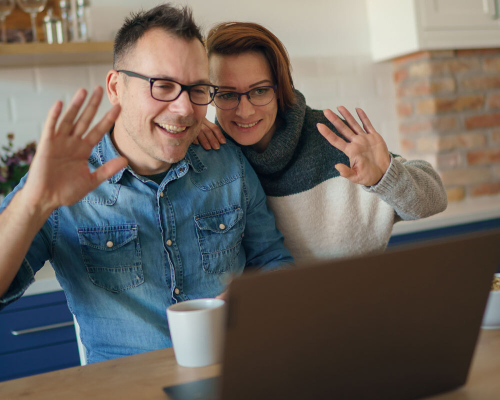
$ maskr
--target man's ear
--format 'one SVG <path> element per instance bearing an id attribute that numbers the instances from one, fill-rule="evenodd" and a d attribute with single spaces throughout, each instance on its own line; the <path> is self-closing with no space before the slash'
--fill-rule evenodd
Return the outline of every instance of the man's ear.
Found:
<path id="1" fill-rule="evenodd" d="M 111 104 L 114 105 L 119 104 L 118 86 L 119 84 L 119 75 L 118 71 L 114 70 L 110 70 L 107 75 L 106 80 L 106 87 L 108 98 Z"/>

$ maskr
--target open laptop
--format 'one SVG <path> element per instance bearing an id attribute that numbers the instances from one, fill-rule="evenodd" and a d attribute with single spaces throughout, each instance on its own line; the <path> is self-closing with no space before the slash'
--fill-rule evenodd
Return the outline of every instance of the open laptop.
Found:
<path id="1" fill-rule="evenodd" d="M 266 274 L 246 274 L 232 281 L 229 288 L 228 307 L 228 324 L 221 377 L 165 388 L 165 392 L 174 400 L 212 399 L 216 400 L 317 399 L 414 399 L 450 390 L 465 384 L 493 277 L 500 263 L 500 230 L 485 233 L 393 249 L 381 254 L 349 259 L 324 261 Z"/>

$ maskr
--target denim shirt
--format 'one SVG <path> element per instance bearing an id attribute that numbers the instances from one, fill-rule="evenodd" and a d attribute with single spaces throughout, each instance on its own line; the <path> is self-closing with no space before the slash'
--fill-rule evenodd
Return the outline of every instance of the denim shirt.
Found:
<path id="1" fill-rule="evenodd" d="M 282 234 L 276 229 L 274 218 L 266 205 L 266 197 L 255 173 L 237 147 L 227 143 L 217 151 L 206 151 L 200 146 L 190 146 L 183 160 L 171 166 L 160 185 L 135 173 L 129 168 L 122 170 L 74 205 L 56 209 L 36 236 L 14 281 L 0 301 L 0 308 L 20 297 L 34 279 L 34 273 L 41 268 L 46 260 L 50 260 L 60 284 L 65 292 L 70 310 L 76 317 L 81 329 L 80 337 L 87 350 L 87 362 L 95 362 L 171 346 L 165 309 L 172 304 L 190 299 L 214 297 L 223 292 L 230 278 L 248 269 L 272 270 L 294 262 L 289 252 L 284 248 Z M 93 170 L 118 155 L 108 134 L 93 150 L 88 166 Z M 15 192 L 25 184 L 26 176 L 3 203 L 0 212 L 6 207 Z"/>

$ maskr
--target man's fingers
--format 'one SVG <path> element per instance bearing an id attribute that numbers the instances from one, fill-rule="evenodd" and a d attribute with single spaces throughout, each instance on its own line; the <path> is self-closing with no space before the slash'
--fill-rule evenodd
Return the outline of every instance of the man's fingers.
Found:
<path id="1" fill-rule="evenodd" d="M 115 122 L 119 115 L 121 111 L 121 107 L 119 105 L 115 105 L 112 109 L 105 114 L 105 115 L 89 133 L 84 138 L 94 147 L 111 128 Z"/>
<path id="2" fill-rule="evenodd" d="M 319 131 L 327 140 L 331 145 L 335 147 L 341 151 L 345 153 L 345 151 L 347 144 L 343 139 L 338 136 L 325 125 L 318 122 L 317 127 Z"/>
<path id="3" fill-rule="evenodd" d="M 57 134 L 69 135 L 72 132 L 74 124 L 74 120 L 83 104 L 87 94 L 87 91 L 84 89 L 79 89 L 75 94 L 62 118 L 62 119 L 57 131 Z"/>
<path id="4" fill-rule="evenodd" d="M 345 107 L 341 106 L 337 107 L 337 108 L 339 112 L 344 118 L 348 124 L 351 129 L 357 134 L 364 134 L 366 133 L 361 127 L 356 120 L 352 115 Z"/>
<path id="5" fill-rule="evenodd" d="M 323 112 L 325 116 L 337 129 L 347 140 L 352 141 L 352 139 L 354 139 L 356 135 L 345 122 L 340 119 L 337 115 L 330 110 L 326 108 Z"/>
<path id="6" fill-rule="evenodd" d="M 360 108 L 356 108 L 356 111 L 363 125 L 365 131 L 370 134 L 377 133 L 373 126 L 372 126 L 371 122 L 365 112 Z"/>
<path id="7" fill-rule="evenodd" d="M 87 105 L 79 118 L 76 123 L 74 128 L 73 135 L 77 136 L 81 136 L 86 132 L 90 125 L 97 111 L 102 99 L 103 93 L 102 87 L 98 86 L 94 90 L 90 99 Z"/>
<path id="8" fill-rule="evenodd" d="M 193 144 L 198 145 L 199 145 L 199 142 L 197 138 L 196 137 L 193 141 Z"/>
<path id="9" fill-rule="evenodd" d="M 49 137 L 55 133 L 57 122 L 62 110 L 63 104 L 61 101 L 57 101 L 51 108 L 48 113 L 47 119 L 46 119 L 43 130 L 42 139 L 45 137 Z"/>
<path id="10" fill-rule="evenodd" d="M 124 168 L 128 165 L 128 160 L 124 157 L 117 157 L 107 162 L 92 173 L 94 180 L 94 186 L 93 190 L 99 186 L 102 182 L 116 174 L 119 171 Z"/>

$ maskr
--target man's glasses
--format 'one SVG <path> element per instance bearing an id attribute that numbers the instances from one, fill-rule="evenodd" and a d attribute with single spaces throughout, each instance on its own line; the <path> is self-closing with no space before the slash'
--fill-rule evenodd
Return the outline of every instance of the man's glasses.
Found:
<path id="1" fill-rule="evenodd" d="M 156 100 L 164 102 L 170 102 L 175 100 L 180 96 L 183 91 L 187 91 L 191 102 L 196 105 L 209 105 L 213 100 L 218 88 L 217 86 L 206 84 L 184 85 L 172 80 L 166 79 L 150 78 L 130 71 L 122 70 L 116 71 L 123 73 L 130 77 L 136 77 L 148 81 L 150 84 L 150 92 L 152 97 Z"/>
<path id="2" fill-rule="evenodd" d="M 229 110 L 237 108 L 240 102 L 241 96 L 247 96 L 249 102 L 255 106 L 264 106 L 270 103 L 274 98 L 277 85 L 267 86 L 258 87 L 246 92 L 242 93 L 231 91 L 221 91 L 217 90 L 214 98 L 214 102 L 217 107 L 223 110 Z"/>

